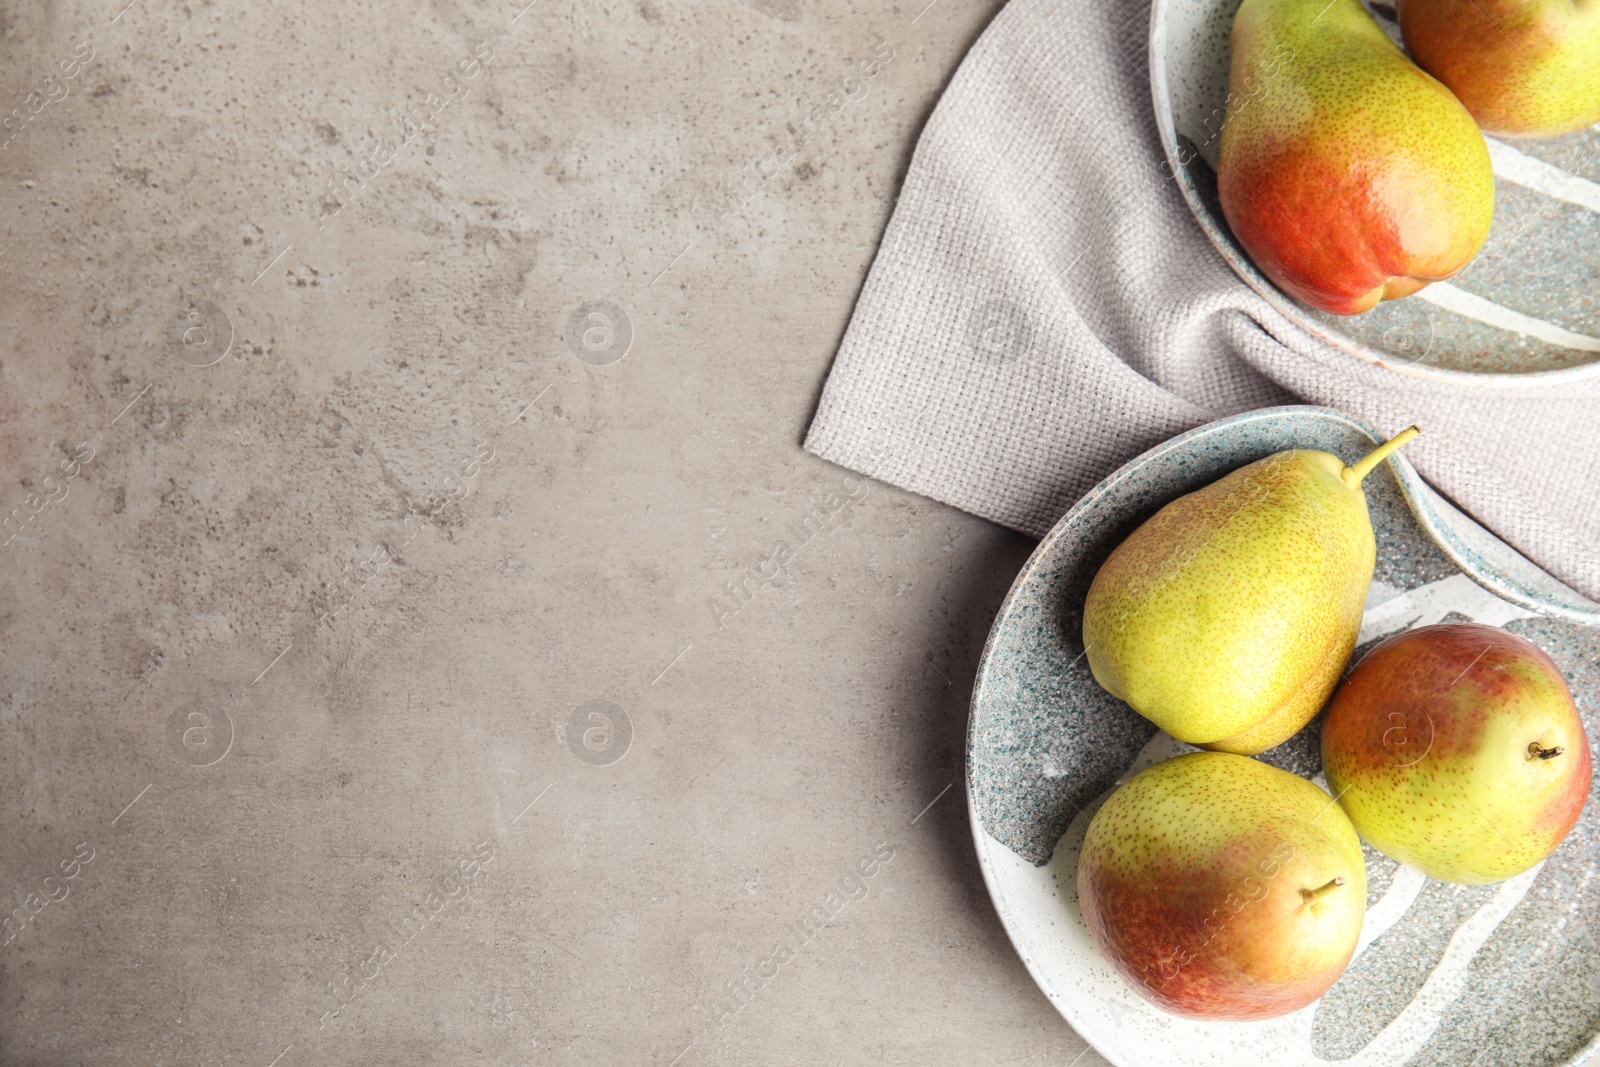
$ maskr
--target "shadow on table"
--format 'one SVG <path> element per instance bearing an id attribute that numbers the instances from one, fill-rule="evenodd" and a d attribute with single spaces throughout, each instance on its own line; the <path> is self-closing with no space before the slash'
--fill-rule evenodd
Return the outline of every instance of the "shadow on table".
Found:
<path id="1" fill-rule="evenodd" d="M 932 843 L 953 910 L 965 915 L 976 938 L 965 946 L 972 952 L 968 962 L 1004 985 L 1006 995 L 1026 998 L 1037 1006 L 1037 1017 L 1060 1034 L 1070 1056 L 1083 1048 L 1082 1041 L 1050 1005 L 1017 956 L 992 905 L 976 858 L 966 800 L 965 753 L 969 705 L 978 664 L 994 618 L 1008 591 L 1037 543 L 1031 537 L 994 527 L 984 536 L 972 538 L 963 568 L 947 592 L 947 602 L 956 606 L 948 617 L 930 617 L 921 632 L 907 631 L 906 638 L 929 655 L 951 684 L 932 689 L 934 695 L 917 708 L 917 725 L 907 742 L 917 747 L 912 754 L 919 794 L 932 799 L 949 785 L 949 791 L 917 824 L 918 848 Z M 920 683 L 930 668 L 920 661 L 908 662 L 908 670 L 924 672 L 907 686 L 928 693 Z M 1098 1057 L 1086 1056 L 1079 1067 L 1101 1062 Z"/>

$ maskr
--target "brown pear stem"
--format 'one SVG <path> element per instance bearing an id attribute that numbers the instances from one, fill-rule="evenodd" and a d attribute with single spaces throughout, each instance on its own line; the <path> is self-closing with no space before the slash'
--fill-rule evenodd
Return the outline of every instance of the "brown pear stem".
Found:
<path id="1" fill-rule="evenodd" d="M 1317 889 L 1302 889 L 1301 894 L 1306 905 L 1312 905 L 1334 889 L 1346 884 L 1346 879 L 1342 876 L 1338 876 Z"/>
<path id="2" fill-rule="evenodd" d="M 1350 489 L 1358 489 L 1366 475 L 1393 452 L 1420 434 L 1420 429 L 1414 425 L 1402 431 L 1378 447 L 1354 465 L 1345 467 L 1341 473 L 1341 478 Z"/>
<path id="3" fill-rule="evenodd" d="M 1561 755 L 1564 751 L 1564 747 L 1558 746 L 1548 749 L 1543 747 L 1539 742 L 1535 741 L 1528 746 L 1528 759 L 1537 758 L 1543 760 L 1548 760 Z"/>

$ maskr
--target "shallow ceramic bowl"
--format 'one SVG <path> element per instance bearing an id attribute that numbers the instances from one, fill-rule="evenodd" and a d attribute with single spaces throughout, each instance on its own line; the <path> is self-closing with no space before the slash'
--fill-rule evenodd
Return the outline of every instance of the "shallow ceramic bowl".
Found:
<path id="1" fill-rule="evenodd" d="M 1164 504 L 1258 458 L 1292 447 L 1319 448 L 1353 462 L 1379 441 L 1373 429 L 1328 409 L 1289 406 L 1236 416 L 1187 432 L 1128 463 L 1079 502 L 1037 547 L 998 613 L 975 682 L 968 737 L 967 791 L 977 851 L 990 893 L 1014 945 L 1042 990 L 1079 1032 L 1118 1067 L 1351 1064 L 1366 1067 L 1449 1064 L 1465 1067 L 1539 1067 L 1580 1063 L 1600 1046 L 1600 806 L 1592 801 L 1569 838 L 1535 871 L 1497 885 L 1468 887 L 1434 882 L 1368 849 L 1369 905 L 1362 950 L 1328 995 L 1292 1017 L 1257 1023 L 1197 1023 L 1160 1012 L 1126 986 L 1090 941 L 1076 895 L 1076 860 L 1087 822 L 1114 784 L 1152 761 L 1185 750 L 1098 686 L 1082 657 L 1081 610 L 1091 577 L 1117 543 Z M 1377 565 L 1356 655 L 1390 632 L 1462 617 L 1520 633 L 1550 653 L 1571 684 L 1591 738 L 1600 737 L 1600 606 L 1554 580 L 1443 501 L 1399 457 L 1373 471 L 1365 485 L 1377 541 Z M 1318 722 L 1262 758 L 1319 782 Z"/>
<path id="2" fill-rule="evenodd" d="M 1513 380 L 1535 385 L 1600 374 L 1600 127 L 1548 141 L 1489 142 L 1496 175 L 1496 215 L 1489 239 L 1477 258 L 1450 283 L 1435 283 L 1413 297 L 1384 303 L 1360 316 L 1336 316 L 1307 307 L 1281 292 L 1258 271 L 1231 234 L 1216 196 L 1218 132 L 1226 110 L 1230 28 L 1240 0 L 1153 0 L 1148 56 L 1158 130 L 1170 167 L 1204 232 L 1240 277 L 1286 317 L 1351 357 L 1413 374 L 1471 384 L 1491 381 L 1502 387 Z M 1392 7 L 1368 2 L 1380 24 L 1399 42 Z"/>

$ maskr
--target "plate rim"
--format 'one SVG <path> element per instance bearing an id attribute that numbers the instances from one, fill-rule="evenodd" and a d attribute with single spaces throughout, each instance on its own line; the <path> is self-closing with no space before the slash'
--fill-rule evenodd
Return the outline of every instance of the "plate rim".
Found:
<path id="1" fill-rule="evenodd" d="M 995 614 L 980 655 L 969 700 L 964 776 L 967 809 L 974 849 L 985 887 L 1012 949 L 1042 994 L 1080 1037 L 1116 1067 L 1137 1067 L 1110 1038 L 1076 1012 L 1074 1002 L 1064 994 L 1056 994 L 1035 963 L 1011 917 L 1008 901 L 989 859 L 990 848 L 1010 848 L 986 832 L 978 809 L 972 772 L 972 757 L 979 720 L 978 699 L 991 665 L 1000 623 L 1010 612 L 1019 589 L 1082 512 L 1090 510 L 1094 497 L 1165 453 L 1181 447 L 1202 434 L 1288 413 L 1311 414 L 1338 421 L 1366 434 L 1375 443 L 1384 440 L 1378 430 L 1361 420 L 1335 409 L 1314 405 L 1285 405 L 1249 411 L 1214 420 L 1174 436 L 1129 460 L 1084 494 L 1049 530 L 1019 569 Z M 1414 485 L 1425 485 L 1402 455 L 1394 454 L 1385 461 L 1392 464 L 1402 496 L 1415 521 L 1471 580 L 1502 598 L 1504 593 L 1487 586 L 1463 560 L 1445 548 L 1428 518 L 1418 511 Z M 1600 1049 L 1600 1024 L 1585 1044 L 1569 1058 L 1551 1067 L 1583 1067 Z M 1539 614 L 1553 614 L 1545 607 Z"/>
<path id="2" fill-rule="evenodd" d="M 1146 50 L 1150 75 L 1152 102 L 1159 138 L 1166 163 L 1194 219 L 1221 258 L 1230 266 L 1235 275 L 1295 326 L 1351 360 L 1415 378 L 1473 388 L 1540 388 L 1600 378 L 1600 358 L 1578 366 L 1549 370 L 1487 372 L 1462 370 L 1388 361 L 1380 352 L 1354 339 L 1336 333 L 1309 316 L 1250 262 L 1236 263 L 1216 223 L 1205 208 L 1179 160 L 1166 63 L 1166 23 L 1171 0 L 1152 0 Z"/>

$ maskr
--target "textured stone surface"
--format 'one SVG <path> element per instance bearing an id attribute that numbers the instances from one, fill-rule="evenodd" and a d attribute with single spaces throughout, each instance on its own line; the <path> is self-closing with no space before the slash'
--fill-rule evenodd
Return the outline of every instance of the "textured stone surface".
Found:
<path id="1" fill-rule="evenodd" d="M 0 551 L 0 875 L 26 921 L 0 950 L 0 1063 L 137 1064 L 1070 1064 L 1085 1046 L 1034 987 L 993 915 L 974 858 L 960 788 L 967 698 L 987 625 L 1031 543 L 932 502 L 851 478 L 797 446 L 924 118 L 993 3 L 577 3 L 236 4 L 0 4 L 0 88 L 17 130 L 0 153 L 0 508 L 20 510 Z M 604 320 L 568 320 L 591 300 L 621 309 L 632 332 L 624 359 Z M 432 108 L 443 103 L 407 145 L 403 110 Z M 744 978 L 754 998 L 737 1013 L 728 985 Z"/>

